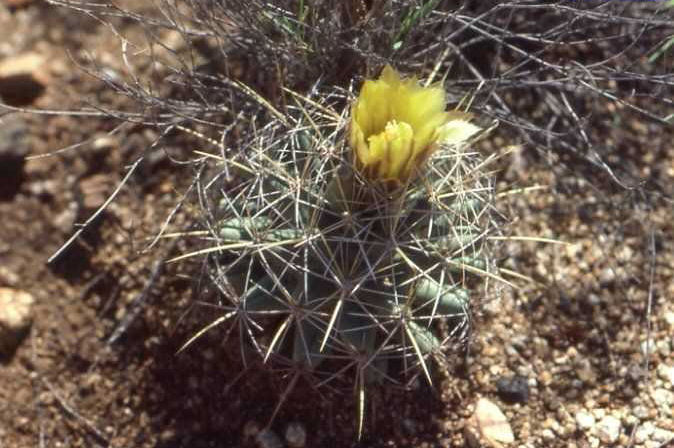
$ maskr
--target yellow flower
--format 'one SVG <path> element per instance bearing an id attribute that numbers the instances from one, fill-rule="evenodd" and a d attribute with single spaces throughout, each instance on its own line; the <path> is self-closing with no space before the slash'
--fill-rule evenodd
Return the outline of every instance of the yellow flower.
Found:
<path id="1" fill-rule="evenodd" d="M 365 80 L 358 98 L 352 107 L 350 129 L 350 143 L 358 169 L 371 180 L 406 182 L 416 175 L 421 167 L 428 158 L 442 143 L 457 144 L 463 142 L 478 131 L 478 127 L 468 122 L 470 115 L 459 111 L 445 112 L 445 93 L 441 86 L 421 87 L 416 78 L 404 79 L 391 67 L 387 65 L 378 80 Z"/>

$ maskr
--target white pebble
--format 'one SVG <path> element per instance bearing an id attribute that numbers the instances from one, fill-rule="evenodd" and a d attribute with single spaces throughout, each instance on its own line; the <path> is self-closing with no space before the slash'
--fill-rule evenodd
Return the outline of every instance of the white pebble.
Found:
<path id="1" fill-rule="evenodd" d="M 511 444 L 514 440 L 514 435 L 505 415 L 494 403 L 485 398 L 480 398 L 476 404 L 475 410 L 468 422 L 466 426 L 467 435 L 469 442 L 474 439 L 477 441 L 484 439 L 492 444 Z M 478 434 L 478 438 L 473 436 Z M 471 445 L 476 445 L 472 442 Z"/>
<path id="2" fill-rule="evenodd" d="M 656 346 L 658 353 L 664 357 L 668 357 L 670 355 L 671 351 L 671 344 L 669 340 L 667 339 L 663 339 L 658 341 L 657 340 Z"/>
<path id="3" fill-rule="evenodd" d="M 633 407 L 633 415 L 637 418 L 641 420 L 646 420 L 649 416 L 649 411 L 647 407 L 642 405 L 638 405 Z"/>
<path id="4" fill-rule="evenodd" d="M 578 428 L 582 430 L 588 430 L 595 426 L 595 420 L 594 416 L 590 413 L 583 411 L 579 411 L 575 417 Z"/>
<path id="5" fill-rule="evenodd" d="M 660 364 L 657 370 L 658 376 L 667 383 L 666 387 L 672 388 L 674 385 L 674 366 L 669 366 L 665 364 Z"/>
<path id="6" fill-rule="evenodd" d="M 600 420 L 604 418 L 606 414 L 606 410 L 602 408 L 596 408 L 598 409 L 594 409 L 592 412 L 596 420 Z"/>
<path id="7" fill-rule="evenodd" d="M 601 441 L 608 444 L 612 444 L 617 440 L 620 435 L 622 427 L 620 420 L 613 416 L 609 415 L 603 418 L 597 425 L 597 434 Z"/>
<path id="8" fill-rule="evenodd" d="M 669 311 L 664 314 L 664 319 L 666 323 L 669 327 L 670 329 L 674 329 L 674 311 Z"/>
<path id="9" fill-rule="evenodd" d="M 258 447 L 259 448 L 283 448 L 283 444 L 281 440 L 278 435 L 269 429 L 262 429 L 255 437 L 255 441 Z"/>
<path id="10" fill-rule="evenodd" d="M 674 441 L 674 432 L 660 428 L 655 428 L 652 436 L 654 441 L 662 443 Z"/>
<path id="11" fill-rule="evenodd" d="M 655 429 L 655 427 L 653 423 L 649 421 L 643 423 L 643 425 L 639 426 L 635 432 L 634 439 L 636 443 L 642 444 L 649 440 Z"/>
<path id="12" fill-rule="evenodd" d="M 668 417 L 672 415 L 672 408 L 674 405 L 674 393 L 666 389 L 662 388 L 657 388 L 653 394 L 653 398 L 658 408 L 664 415 Z"/>
<path id="13" fill-rule="evenodd" d="M 0 353 L 9 354 L 13 352 L 19 344 L 32 322 L 34 310 L 33 309 L 34 299 L 32 295 L 27 292 L 8 288 L 0 288 Z"/>
<path id="14" fill-rule="evenodd" d="M 289 423 L 286 429 L 285 434 L 285 438 L 289 446 L 293 448 L 301 448 L 305 446 L 306 442 L 306 431 L 303 426 L 303 425 L 297 422 Z"/>
<path id="15" fill-rule="evenodd" d="M 652 338 L 648 340 L 644 340 L 640 345 L 642 355 L 646 356 L 648 354 L 652 354 L 656 351 L 655 342 Z"/>
<path id="16" fill-rule="evenodd" d="M 599 448 L 600 444 L 600 440 L 598 438 L 594 437 L 589 437 L 588 440 L 591 447 L 592 448 Z"/>

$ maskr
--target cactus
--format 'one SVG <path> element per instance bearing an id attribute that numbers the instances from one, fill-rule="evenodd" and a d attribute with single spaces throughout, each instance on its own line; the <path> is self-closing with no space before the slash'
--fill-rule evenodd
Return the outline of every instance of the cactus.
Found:
<path id="1" fill-rule="evenodd" d="M 247 151 L 224 158 L 202 194 L 210 245 L 208 252 L 212 280 L 222 292 L 222 317 L 206 328 L 230 321 L 264 358 L 281 358 L 328 381 L 353 374 L 360 404 L 359 435 L 362 428 L 364 385 L 422 372 L 431 383 L 429 359 L 442 357 L 445 349 L 464 340 L 469 329 L 471 291 L 487 271 L 491 187 L 478 154 L 466 152 L 464 142 L 478 130 L 462 112 L 444 112 L 444 92 L 438 87 L 421 88 L 415 80 L 402 80 L 388 67 L 379 81 L 367 81 L 352 110 L 347 139 L 345 119 L 328 106 L 345 99 L 335 94 L 297 100 L 298 107 L 289 109 L 285 124 L 275 121 L 260 130 Z M 436 120 L 437 129 L 409 128 L 404 135 L 389 131 L 396 117 L 375 118 L 387 123 L 380 143 L 364 134 L 376 132 L 368 127 L 368 107 L 380 107 L 376 103 L 407 94 L 414 100 L 435 101 L 442 110 L 429 112 L 419 105 L 422 120 Z M 409 138 L 411 132 L 424 133 L 423 140 Z M 408 154 L 396 161 L 402 151 Z"/>

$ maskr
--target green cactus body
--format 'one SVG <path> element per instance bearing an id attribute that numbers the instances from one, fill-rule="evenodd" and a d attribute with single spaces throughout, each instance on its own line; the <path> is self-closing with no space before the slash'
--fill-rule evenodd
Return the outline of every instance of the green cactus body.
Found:
<path id="1" fill-rule="evenodd" d="M 275 140 L 270 146 L 249 154 L 246 161 L 251 174 L 243 179 L 234 200 L 219 200 L 219 220 L 211 225 L 219 243 L 251 243 L 211 258 L 230 276 L 245 276 L 247 280 L 231 300 L 249 319 L 266 320 L 261 327 L 276 332 L 280 325 L 271 321 L 285 322 L 282 333 L 275 333 L 273 353 L 317 369 L 325 359 L 346 359 L 360 353 L 374 369 L 376 358 L 409 357 L 408 362 L 420 362 L 419 356 L 441 353 L 446 344 L 439 333 L 437 322 L 449 322 L 460 339 L 468 329 L 471 292 L 467 279 L 472 271 L 486 270 L 483 238 L 490 230 L 488 217 L 489 189 L 484 186 L 485 178 L 472 170 L 479 160 L 457 148 L 446 148 L 429 162 L 428 175 L 407 186 L 393 191 L 362 179 L 345 157 L 339 144 L 305 130 Z M 236 263 L 225 262 L 226 255 L 236 259 Z"/>

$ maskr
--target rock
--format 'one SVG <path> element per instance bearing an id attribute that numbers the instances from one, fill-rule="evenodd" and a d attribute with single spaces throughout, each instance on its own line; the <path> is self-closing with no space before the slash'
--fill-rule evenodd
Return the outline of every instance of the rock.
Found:
<path id="1" fill-rule="evenodd" d="M 666 364 L 660 364 L 657 370 L 658 376 L 665 382 L 667 387 L 671 388 L 674 387 L 674 366 L 669 366 Z"/>
<path id="2" fill-rule="evenodd" d="M 674 329 L 674 311 L 669 311 L 664 314 L 664 318 L 665 322 L 670 329 Z"/>
<path id="3" fill-rule="evenodd" d="M 473 414 L 466 423 L 466 437 L 470 446 L 474 447 L 487 446 L 495 448 L 499 448 L 510 443 L 514 442 L 514 435 L 510 426 L 503 412 L 492 402 L 485 398 L 480 398 L 477 403 Z"/>
<path id="4" fill-rule="evenodd" d="M 636 364 L 633 364 L 628 367 L 626 374 L 629 379 L 635 382 L 639 382 L 646 377 L 646 373 L 641 366 Z"/>
<path id="5" fill-rule="evenodd" d="M 29 153 L 30 147 L 26 140 L 28 132 L 28 127 L 24 120 L 19 115 L 7 115 L 0 118 L 0 163 L 5 163 L 9 161 L 22 160 Z"/>
<path id="6" fill-rule="evenodd" d="M 303 448 L 306 443 L 306 431 L 304 427 L 301 423 L 297 422 L 293 422 L 288 424 L 286 428 L 285 434 L 285 438 L 287 442 L 289 447 L 294 448 Z"/>
<path id="7" fill-rule="evenodd" d="M 611 444 L 617 441 L 620 435 L 622 428 L 620 420 L 613 416 L 609 415 L 600 420 L 596 427 L 596 433 L 599 438 L 603 443 L 607 444 Z"/>
<path id="8" fill-rule="evenodd" d="M 253 421 L 248 421 L 243 428 L 243 435 L 245 439 L 253 439 L 258 448 L 283 448 L 283 443 L 277 434 L 270 429 L 266 428 L 261 428 L 257 422 Z"/>
<path id="9" fill-rule="evenodd" d="M 255 442 L 259 448 L 283 448 L 283 444 L 279 436 L 274 432 L 270 429 L 262 429 L 255 437 Z"/>
<path id="10" fill-rule="evenodd" d="M 642 444 L 650 439 L 655 429 L 654 423 L 647 421 L 642 425 L 637 428 L 634 434 L 634 441 L 637 443 Z"/>
<path id="11" fill-rule="evenodd" d="M 584 411 L 579 411 L 575 417 L 577 425 L 579 430 L 585 431 L 589 430 L 594 427 L 595 423 L 595 418 L 591 413 Z"/>
<path id="12" fill-rule="evenodd" d="M 46 60 L 43 56 L 32 52 L 6 58 L 0 60 L 0 96 L 6 104 L 14 106 L 25 106 L 30 104 L 42 94 L 48 82 L 44 68 Z"/>
<path id="13" fill-rule="evenodd" d="M 601 298 L 597 295 L 592 293 L 588 295 L 588 303 L 593 306 L 600 306 L 601 304 Z"/>
<path id="14" fill-rule="evenodd" d="M 13 76 L 21 74 L 31 74 L 42 68 L 45 62 L 44 56 L 34 52 L 29 52 L 23 54 L 7 57 L 0 60 L 0 78 Z"/>
<path id="15" fill-rule="evenodd" d="M 245 422 L 247 423 L 243 426 L 243 430 L 242 432 L 245 439 L 255 438 L 260 431 L 260 426 L 257 422 L 250 420 L 252 421 Z"/>
<path id="16" fill-rule="evenodd" d="M 11 356 L 27 333 L 33 318 L 33 306 L 34 300 L 32 295 L 26 292 L 9 288 L 0 288 L 0 355 L 7 356 Z"/>
<path id="17" fill-rule="evenodd" d="M 674 407 L 674 393 L 666 389 L 662 388 L 657 388 L 653 393 L 653 399 L 659 411 L 666 416 L 669 417 L 672 415 L 672 407 Z"/>
<path id="18" fill-rule="evenodd" d="M 28 138 L 28 127 L 25 121 L 20 117 L 16 115 L 0 116 L 0 180 L 0 200 L 9 200 L 17 193 L 24 178 L 24 159 L 30 149 Z"/>
<path id="19" fill-rule="evenodd" d="M 20 279 L 16 273 L 6 266 L 0 265 L 0 284 L 3 284 L 5 286 L 15 286 L 19 283 Z"/>
<path id="20" fill-rule="evenodd" d="M 592 410 L 592 413 L 595 419 L 595 420 L 599 420 L 603 419 L 606 415 L 606 409 L 600 407 Z"/>
<path id="21" fill-rule="evenodd" d="M 646 356 L 647 355 L 651 355 L 655 352 L 656 348 L 655 342 L 653 338 L 642 341 L 640 345 L 642 355 Z"/>
<path id="22" fill-rule="evenodd" d="M 588 437 L 589 446 L 592 448 L 599 448 L 600 444 L 600 440 L 596 437 L 589 436 L 591 437 Z"/>
<path id="23" fill-rule="evenodd" d="M 652 439 L 657 442 L 664 444 L 666 443 L 670 443 L 674 441 L 674 432 L 667 430 L 661 428 L 655 427 L 652 434 Z"/>
<path id="24" fill-rule="evenodd" d="M 45 180 L 34 181 L 28 185 L 28 191 L 33 195 L 41 199 L 46 200 L 51 198 L 55 196 L 60 186 L 60 184 L 54 179 L 49 179 Z"/>
<path id="25" fill-rule="evenodd" d="M 671 352 L 671 344 L 669 340 L 670 339 L 665 338 L 656 342 L 656 349 L 659 354 L 665 358 L 668 358 Z"/>
<path id="26" fill-rule="evenodd" d="M 500 398 L 505 401 L 511 403 L 524 403 L 528 401 L 529 395 L 529 384 L 527 378 L 518 375 L 510 377 L 501 378 L 497 381 L 496 385 Z"/>
<path id="27" fill-rule="evenodd" d="M 649 418 L 649 412 L 647 407 L 642 405 L 637 405 L 632 407 L 632 411 L 634 416 L 639 419 L 641 420 L 645 420 Z"/>

